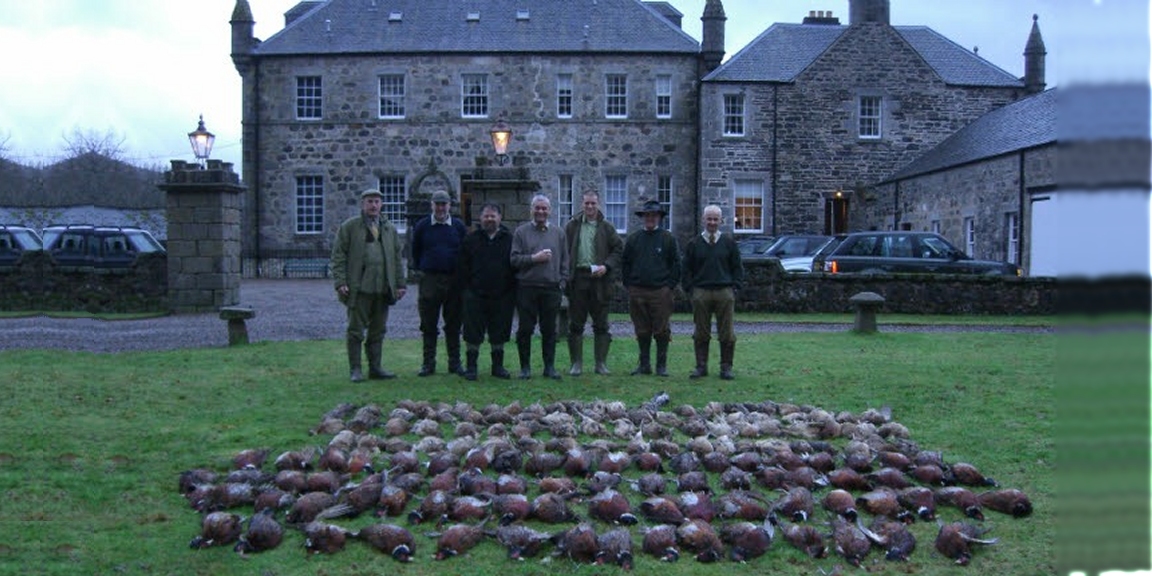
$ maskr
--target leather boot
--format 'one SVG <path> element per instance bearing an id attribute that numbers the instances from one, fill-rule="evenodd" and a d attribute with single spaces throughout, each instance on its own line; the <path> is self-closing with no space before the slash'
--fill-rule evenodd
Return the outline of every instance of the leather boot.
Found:
<path id="1" fill-rule="evenodd" d="M 583 344 L 583 335 L 571 333 L 568 336 L 568 347 L 571 366 L 569 371 L 569 375 L 574 376 L 580 376 L 582 372 Z"/>
<path id="2" fill-rule="evenodd" d="M 362 372 L 361 359 L 361 348 L 360 341 L 351 339 L 347 339 L 346 343 L 347 353 L 350 369 L 350 380 L 353 382 L 361 382 L 365 380 Z"/>
<path id="3" fill-rule="evenodd" d="M 656 364 L 655 373 L 657 376 L 666 377 L 668 376 L 667 367 L 667 362 L 668 350 L 670 342 L 669 340 L 656 340 Z"/>
<path id="4" fill-rule="evenodd" d="M 735 342 L 722 342 L 720 345 L 720 378 L 726 380 L 734 380 L 734 375 L 732 370 Z"/>
<path id="5" fill-rule="evenodd" d="M 595 373 L 601 375 L 607 375 L 610 373 L 607 367 L 606 362 L 612 338 L 609 333 L 595 335 L 594 345 L 595 363 Z"/>
<path id="6" fill-rule="evenodd" d="M 530 359 L 531 337 L 525 338 L 517 335 L 517 349 L 519 358 L 520 368 L 519 379 L 531 379 Z"/>
<path id="7" fill-rule="evenodd" d="M 710 340 L 701 341 L 697 340 L 694 343 L 696 365 L 694 371 L 690 373 L 689 378 L 695 379 L 707 376 L 708 372 L 707 367 L 709 355 Z"/>
<path id="8" fill-rule="evenodd" d="M 467 380 L 474 381 L 478 379 L 478 361 L 479 351 L 470 349 L 466 351 L 466 367 L 463 373 L 463 377 Z"/>
<path id="9" fill-rule="evenodd" d="M 504 366 L 504 351 L 501 347 L 500 349 L 493 349 L 491 352 L 491 375 L 501 379 L 510 379 L 511 375 Z"/>
<path id="10" fill-rule="evenodd" d="M 382 341 L 370 342 L 366 343 L 365 348 L 368 357 L 369 371 L 368 378 L 377 380 L 390 379 L 397 377 L 395 374 L 382 368 L 381 360 L 382 354 Z"/>
<path id="11" fill-rule="evenodd" d="M 650 360 L 651 354 L 651 336 L 637 337 L 639 350 L 638 365 L 631 373 L 631 375 L 647 375 L 652 373 Z"/>
<path id="12" fill-rule="evenodd" d="M 448 356 L 448 371 L 461 376 L 465 376 L 465 369 L 460 360 L 460 339 L 458 334 L 454 337 L 446 335 L 445 337 Z"/>
<path id="13" fill-rule="evenodd" d="M 435 373 L 435 362 L 437 338 L 435 334 L 430 335 L 424 334 L 422 341 L 422 346 L 423 360 L 418 376 L 422 377 L 429 376 Z"/>

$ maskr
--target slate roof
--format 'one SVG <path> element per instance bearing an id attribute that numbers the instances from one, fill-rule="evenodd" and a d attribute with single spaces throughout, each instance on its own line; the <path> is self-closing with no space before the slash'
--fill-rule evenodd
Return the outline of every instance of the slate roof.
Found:
<path id="1" fill-rule="evenodd" d="M 834 25 L 778 23 L 773 25 L 703 80 L 718 82 L 791 82 L 848 30 L 848 26 Z M 927 27 L 921 26 L 892 26 L 894 30 L 916 51 L 944 82 L 954 85 L 980 86 L 1023 87 L 1021 80 Z"/>
<path id="2" fill-rule="evenodd" d="M 375 0 L 328 0 L 313 7 L 256 48 L 255 55 L 386 53 L 613 52 L 697 54 L 700 43 L 660 15 L 656 9 L 636 0 Z M 478 19 L 469 22 L 468 14 L 478 14 Z M 517 16 L 527 10 L 527 19 Z"/>
<path id="3" fill-rule="evenodd" d="M 1013 152 L 1057 142 L 1057 89 L 1052 89 L 992 111 L 974 121 L 946 139 L 934 148 L 894 173 L 885 182 L 900 180 Z"/>

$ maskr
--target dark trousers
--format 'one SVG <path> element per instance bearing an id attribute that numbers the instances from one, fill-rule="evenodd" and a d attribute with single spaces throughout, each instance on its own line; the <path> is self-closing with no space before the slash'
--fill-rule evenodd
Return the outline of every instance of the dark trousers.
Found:
<path id="1" fill-rule="evenodd" d="M 501 346 L 509 340 L 515 303 L 515 292 L 509 291 L 493 298 L 476 294 L 471 290 L 465 290 L 463 298 L 463 338 L 466 343 L 477 346 L 483 342 L 486 333 L 491 346 Z"/>
<path id="2" fill-rule="evenodd" d="M 628 290 L 629 294 L 629 310 L 637 338 L 643 338 L 652 337 L 658 342 L 670 340 L 671 333 L 670 326 L 670 317 L 673 309 L 674 299 L 671 288 L 665 286 L 657 288 L 630 286 Z"/>
<path id="3" fill-rule="evenodd" d="M 377 343 L 383 340 L 386 330 L 386 324 L 389 313 L 389 307 L 384 296 L 380 294 L 357 293 L 347 304 L 348 325 L 346 335 L 348 341 L 359 343 L 363 342 L 372 343 Z M 368 334 L 365 339 L 365 330 Z"/>
<path id="4" fill-rule="evenodd" d="M 569 290 L 569 304 L 568 308 L 569 326 L 569 334 L 579 336 L 583 334 L 585 322 L 591 317 L 592 329 L 594 334 L 609 334 L 609 302 L 605 299 L 598 298 L 598 293 L 610 293 L 610 290 L 601 290 L 600 282 L 610 282 L 604 277 L 598 279 L 592 277 L 589 272 L 580 270 L 572 280 Z"/>
<path id="5" fill-rule="evenodd" d="M 420 331 L 427 338 L 435 338 L 439 331 L 438 326 L 441 316 L 443 317 L 446 342 L 458 344 L 460 336 L 462 299 L 454 274 L 424 273 L 420 281 L 419 288 L 418 309 L 420 320 Z"/>
<path id="6" fill-rule="evenodd" d="M 542 356 L 546 366 L 553 366 L 557 336 L 557 320 L 561 302 L 561 291 L 558 287 L 526 286 L 522 285 L 517 288 L 517 301 L 516 308 L 518 317 L 517 344 L 522 351 L 530 350 L 530 342 L 537 323 L 539 323 L 542 342 Z M 525 365 L 527 359 L 522 353 L 521 364 Z"/>

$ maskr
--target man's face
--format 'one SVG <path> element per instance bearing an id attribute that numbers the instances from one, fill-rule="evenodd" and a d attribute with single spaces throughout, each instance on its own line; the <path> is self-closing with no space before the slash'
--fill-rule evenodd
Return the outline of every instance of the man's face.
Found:
<path id="1" fill-rule="evenodd" d="M 645 212 L 642 217 L 645 230 L 653 230 L 659 227 L 661 222 L 662 217 L 660 213 L 656 212 Z"/>
<path id="2" fill-rule="evenodd" d="M 550 202 L 539 200 L 532 204 L 532 209 L 533 221 L 538 227 L 547 223 L 550 215 Z"/>
<path id="3" fill-rule="evenodd" d="M 497 211 L 490 208 L 483 210 L 481 216 L 481 227 L 486 233 L 491 234 L 495 232 L 499 228 L 501 221 L 501 214 Z"/>
<path id="4" fill-rule="evenodd" d="M 705 228 L 709 234 L 714 234 L 717 232 L 722 221 L 721 214 L 710 211 L 704 214 L 703 221 Z"/>
<path id="5" fill-rule="evenodd" d="M 439 221 L 444 221 L 448 216 L 450 208 L 450 202 L 433 202 L 432 205 L 434 218 Z"/>
<path id="6" fill-rule="evenodd" d="M 597 217 L 599 210 L 599 204 L 598 197 L 593 195 L 588 195 L 583 197 L 583 213 L 586 218 L 590 220 L 594 219 Z"/>
<path id="7" fill-rule="evenodd" d="M 361 205 L 363 213 L 367 216 L 374 218 L 378 217 L 381 212 L 382 206 L 382 198 L 378 196 L 369 196 L 362 199 Z"/>

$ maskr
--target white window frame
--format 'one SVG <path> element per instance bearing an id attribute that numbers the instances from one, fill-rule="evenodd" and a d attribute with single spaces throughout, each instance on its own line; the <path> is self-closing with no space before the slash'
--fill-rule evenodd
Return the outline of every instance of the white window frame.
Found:
<path id="1" fill-rule="evenodd" d="M 604 192 L 601 196 L 601 204 L 605 219 L 613 225 L 619 233 L 626 233 L 628 221 L 628 179 L 627 175 L 614 174 L 604 176 Z"/>
<path id="2" fill-rule="evenodd" d="M 379 176 L 378 189 L 382 194 L 382 203 L 381 214 L 389 220 L 402 233 L 406 231 L 407 225 L 407 183 L 405 175 L 390 175 Z"/>
<path id="3" fill-rule="evenodd" d="M 489 114 L 489 94 L 488 75 L 483 73 L 461 74 L 461 118 L 487 118 Z"/>
<path id="4" fill-rule="evenodd" d="M 745 95 L 741 93 L 723 94 L 723 104 L 721 124 L 722 124 L 722 134 L 726 137 L 742 137 L 746 135 L 745 118 Z"/>
<path id="5" fill-rule="evenodd" d="M 1013 264 L 1019 264 L 1018 260 L 1019 246 L 1019 212 L 1008 212 L 1005 216 L 1006 248 L 1006 262 Z"/>
<path id="6" fill-rule="evenodd" d="M 975 217 L 965 217 L 963 221 L 963 233 L 965 252 L 969 257 L 975 257 L 976 249 L 976 240 Z"/>
<path id="7" fill-rule="evenodd" d="M 558 118 L 573 118 L 574 91 L 572 74 L 558 74 L 556 80 L 557 99 L 556 104 L 556 113 Z"/>
<path id="8" fill-rule="evenodd" d="M 937 234 L 941 234 L 941 229 L 942 229 L 940 220 L 937 219 L 930 222 L 930 231 Z"/>
<path id="9" fill-rule="evenodd" d="M 557 188 L 556 223 L 561 226 L 565 225 L 574 215 L 574 199 L 576 195 L 575 188 L 575 179 L 573 174 L 557 174 Z"/>
<path id="10" fill-rule="evenodd" d="M 656 198 L 667 213 L 662 222 L 662 228 L 671 231 L 672 227 L 673 204 L 672 200 L 674 196 L 674 181 L 672 175 L 657 175 Z"/>
<path id="11" fill-rule="evenodd" d="M 405 98 L 406 88 L 406 79 L 404 74 L 381 74 L 379 78 L 379 119 L 404 119 L 406 114 Z"/>
<path id="12" fill-rule="evenodd" d="M 672 76 L 669 74 L 656 75 L 655 83 L 656 107 L 656 117 L 662 119 L 668 119 L 672 117 Z"/>
<path id="13" fill-rule="evenodd" d="M 861 95 L 858 100 L 858 138 L 866 140 L 874 140 L 881 139 L 883 134 L 882 116 L 883 112 L 883 97 L 875 95 Z"/>
<path id="14" fill-rule="evenodd" d="M 295 233 L 299 235 L 312 235 L 324 233 L 324 181 L 322 176 L 316 175 L 300 175 L 295 177 Z"/>
<path id="15" fill-rule="evenodd" d="M 627 74 L 607 74 L 605 77 L 605 118 L 628 118 L 628 91 Z"/>
<path id="16" fill-rule="evenodd" d="M 735 234 L 763 234 L 765 227 L 765 190 L 764 181 L 760 179 L 736 179 L 733 186 L 733 230 Z M 745 216 L 745 212 L 755 212 L 748 217 L 759 221 L 753 226 Z"/>
<path id="17" fill-rule="evenodd" d="M 309 76 L 296 76 L 295 108 L 297 120 L 320 120 L 323 116 L 323 81 L 321 76 L 309 75 Z"/>

